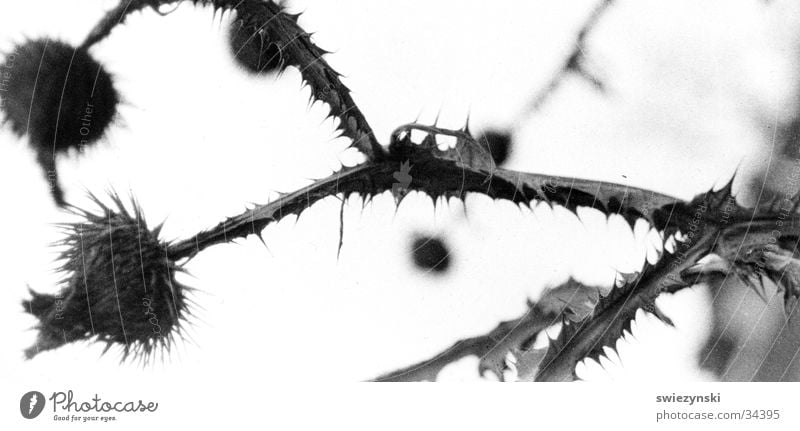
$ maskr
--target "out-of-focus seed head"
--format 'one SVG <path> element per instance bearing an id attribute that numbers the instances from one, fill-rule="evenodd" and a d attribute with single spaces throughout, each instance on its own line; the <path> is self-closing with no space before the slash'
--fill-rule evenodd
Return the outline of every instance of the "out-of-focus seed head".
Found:
<path id="1" fill-rule="evenodd" d="M 445 273 L 450 268 L 450 251 L 442 239 L 434 236 L 418 235 L 414 237 L 411 246 L 411 252 L 414 264 L 419 268 L 426 271 L 441 274 Z"/>
<path id="2" fill-rule="evenodd" d="M 110 74 L 83 48 L 76 48 L 62 42 L 45 39 L 24 42 L 5 55 L 5 59 L 0 68 L 0 97 L 2 101 L 0 108 L 4 115 L 4 120 L 17 135 L 29 137 L 29 142 L 38 155 L 37 160 L 43 169 L 52 189 L 54 197 L 60 205 L 64 204 L 57 178 L 55 159 L 57 154 L 73 149 L 81 151 L 95 143 L 105 134 L 117 114 L 119 97 Z"/>
<path id="3" fill-rule="evenodd" d="M 231 24 L 229 32 L 229 45 L 232 53 L 237 63 L 245 70 L 254 74 L 266 74 L 275 72 L 279 70 L 283 67 L 283 63 L 279 47 L 275 43 L 271 43 L 263 32 L 256 27 L 250 26 L 245 26 L 241 21 L 236 21 Z"/>
<path id="4" fill-rule="evenodd" d="M 2 69 L 5 75 L 2 109 L 13 130 L 20 135 L 30 134 L 32 145 L 54 152 L 65 151 L 72 148 L 81 149 L 83 145 L 92 144 L 102 137 L 116 115 L 119 96 L 113 84 L 111 75 L 83 48 L 76 48 L 62 42 L 44 39 L 29 41 L 18 46 L 6 56 Z"/>

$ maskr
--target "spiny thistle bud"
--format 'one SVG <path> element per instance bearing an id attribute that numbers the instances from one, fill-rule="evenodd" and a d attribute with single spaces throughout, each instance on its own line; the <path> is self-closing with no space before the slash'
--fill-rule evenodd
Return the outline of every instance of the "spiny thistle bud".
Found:
<path id="1" fill-rule="evenodd" d="M 231 24 L 229 34 L 229 43 L 231 51 L 239 65 L 243 67 L 246 71 L 256 74 L 269 73 L 279 70 L 282 66 L 282 60 L 280 50 L 276 44 L 270 42 L 264 32 L 253 26 L 245 26 L 242 22 L 238 21 Z"/>
<path id="2" fill-rule="evenodd" d="M 444 273 L 449 269 L 450 263 L 450 252 L 442 239 L 433 236 L 417 235 L 412 242 L 412 254 L 413 260 L 416 266 L 427 271 L 432 271 L 436 273 Z"/>
<path id="3" fill-rule="evenodd" d="M 32 146 L 38 153 L 38 160 L 50 181 L 54 196 L 59 204 L 63 205 L 60 189 L 57 185 L 54 159 L 57 154 L 73 149 L 81 150 L 99 140 L 106 131 L 116 115 L 119 96 L 113 84 L 112 78 L 84 47 L 74 47 L 62 42 L 44 39 L 28 41 L 16 47 L 7 55 L 0 69 L 0 94 L 2 101 L 0 108 L 13 131 L 20 136 L 28 135 Z"/>
<path id="4" fill-rule="evenodd" d="M 24 353 L 29 359 L 42 351 L 57 348 L 67 343 L 82 340 L 94 340 L 107 343 L 104 353 L 115 343 L 123 346 L 123 361 L 131 354 L 147 360 L 156 349 L 169 350 L 176 334 L 182 337 L 182 325 L 190 314 L 186 292 L 192 290 L 177 281 L 174 274 L 182 269 L 166 255 L 166 244 L 158 240 L 159 228 L 149 231 L 139 209 L 134 202 L 132 214 L 128 212 L 117 195 L 111 196 L 117 208 L 113 210 L 91 196 L 102 212 L 97 214 L 73 208 L 75 213 L 85 218 L 84 222 L 63 225 L 67 237 L 58 244 L 66 247 L 61 256 L 63 263 L 61 269 L 66 275 L 61 289 L 56 295 L 42 294 L 31 291 L 32 298 L 22 302 L 26 311 L 39 319 L 37 342 Z"/>

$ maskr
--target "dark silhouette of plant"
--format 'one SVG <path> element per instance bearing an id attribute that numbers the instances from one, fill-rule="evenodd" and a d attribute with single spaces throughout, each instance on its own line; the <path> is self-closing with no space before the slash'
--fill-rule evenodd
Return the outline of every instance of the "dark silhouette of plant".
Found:
<path id="1" fill-rule="evenodd" d="M 25 352 L 29 359 L 41 352 L 90 336 L 106 344 L 106 350 L 116 343 L 124 346 L 123 361 L 130 353 L 142 360 L 150 359 L 155 350 L 170 350 L 174 335 L 181 336 L 181 325 L 191 314 L 188 309 L 191 300 L 185 297 L 192 289 L 176 281 L 174 274 L 182 268 L 164 255 L 165 244 L 158 240 L 160 225 L 152 230 L 148 228 L 135 201 L 130 213 L 117 195 L 111 197 L 116 207 L 112 209 L 93 197 L 101 212 L 97 214 L 73 208 L 73 212 L 85 219 L 83 223 L 66 224 L 62 226 L 66 235 L 62 244 L 67 250 L 60 256 L 64 262 L 60 270 L 69 275 L 63 282 L 62 290 L 54 295 L 41 294 L 31 291 L 32 298 L 22 302 L 25 309 L 40 320 L 39 335 L 34 345 Z"/>
<path id="2" fill-rule="evenodd" d="M 196 0 L 192 2 L 235 12 L 234 28 L 259 41 L 243 62 L 256 71 L 292 66 L 298 68 L 314 99 L 327 103 L 339 129 L 367 159 L 358 166 L 348 167 L 271 202 L 253 207 L 189 238 L 163 244 L 158 239 L 158 229 L 148 230 L 135 203 L 129 212 L 115 195 L 116 209 L 97 201 L 102 214 L 72 208 L 83 215 L 85 222 L 67 227 L 64 286 L 58 297 L 36 293 L 23 305 L 40 320 L 38 349 L 54 348 L 74 340 L 91 339 L 125 345 L 125 353 L 150 352 L 156 347 L 166 347 L 187 312 L 186 288 L 173 280 L 178 261 L 191 258 L 211 246 L 262 233 L 265 227 L 287 216 L 302 214 L 305 209 L 328 196 L 359 196 L 366 202 L 385 192 L 392 192 L 399 204 L 409 191 L 423 192 L 435 202 L 442 198 L 464 199 L 470 192 L 527 206 L 539 200 L 574 212 L 580 207 L 591 207 L 607 215 L 618 214 L 631 226 L 642 218 L 661 234 L 662 246 L 675 240 L 675 248 L 662 247 L 657 263 L 646 262 L 638 272 L 619 274 L 611 292 L 571 281 L 551 289 L 516 320 L 503 322 L 486 335 L 463 340 L 432 359 L 376 378 L 380 380 L 434 380 L 444 365 L 468 355 L 480 356 L 480 373 L 490 372 L 501 378 L 505 369 L 513 365 L 522 380 L 563 381 L 575 379 L 575 365 L 586 358 L 595 358 L 627 331 L 638 309 L 648 311 L 669 325 L 670 319 L 654 305 L 659 294 L 675 292 L 699 283 L 734 277 L 759 292 L 770 282 L 781 292 L 786 310 L 792 310 L 800 296 L 800 264 L 797 246 L 800 235 L 800 196 L 776 196 L 749 208 L 741 206 L 732 194 L 733 178 L 723 188 L 702 193 L 688 201 L 643 189 L 605 182 L 514 171 L 499 166 L 505 160 L 510 139 L 506 132 L 475 138 L 466 126 L 458 131 L 415 123 L 398 126 L 386 146 L 380 144 L 338 75 L 323 58 L 327 52 L 313 44 L 310 35 L 298 25 L 298 18 L 269 0 Z M 582 51 L 585 37 L 612 1 L 602 1 L 578 33 L 576 47 L 532 106 L 537 109 L 567 73 L 576 73 L 603 90 L 602 82 L 586 70 Z M 167 0 L 126 0 L 106 15 L 90 33 L 81 50 L 102 40 L 133 11 L 175 3 Z M 147 307 L 159 320 L 165 339 L 148 332 L 149 314 L 141 313 L 144 294 L 133 288 L 141 282 L 149 294 Z M 563 329 L 545 350 L 533 350 L 534 341 L 546 329 L 560 323 Z M 423 267 L 447 252 L 440 243 L 426 240 L 431 258 L 415 258 Z M 54 321 L 56 299 L 63 298 L 68 319 Z M 438 144 L 445 138 L 455 143 L 447 149 Z M 27 352 L 31 357 L 38 351 L 36 345 Z M 138 277 L 138 267 L 146 270 Z"/>
<path id="3" fill-rule="evenodd" d="M 62 207 L 65 203 L 56 168 L 56 156 L 72 150 L 81 151 L 97 142 L 107 130 L 116 115 L 119 96 L 113 84 L 112 78 L 98 62 L 91 57 L 86 46 L 72 47 L 62 42 L 46 40 L 28 41 L 16 47 L 1 67 L 8 70 L 3 99 L 2 110 L 13 131 L 19 135 L 28 135 L 30 144 L 37 153 L 37 160 L 44 171 L 56 203 Z"/>

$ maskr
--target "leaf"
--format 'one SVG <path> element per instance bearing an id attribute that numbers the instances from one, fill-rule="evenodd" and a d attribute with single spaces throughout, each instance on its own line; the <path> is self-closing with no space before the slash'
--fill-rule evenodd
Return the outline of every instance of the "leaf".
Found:
<path id="1" fill-rule="evenodd" d="M 567 282 L 545 293 L 541 299 L 537 303 L 539 307 L 548 312 L 558 315 L 563 315 L 572 321 L 580 321 L 584 319 L 593 311 L 599 300 L 600 290 L 596 287 L 587 286 L 569 277 Z"/>
<path id="2" fill-rule="evenodd" d="M 414 123 L 399 126 L 392 134 L 389 147 L 390 156 L 398 160 L 418 158 L 433 158 L 452 161 L 459 167 L 487 172 L 495 171 L 497 167 L 488 145 L 482 145 L 470 135 L 466 128 L 459 130 L 451 130 Z M 424 135 L 423 139 L 419 142 L 412 141 L 416 132 Z M 452 144 L 450 148 L 445 147 L 448 143 Z"/>
<path id="3" fill-rule="evenodd" d="M 691 265 L 711 248 L 717 232 L 713 226 L 706 226 L 700 237 L 690 242 L 678 242 L 676 254 L 665 254 L 660 261 L 653 265 L 646 263 L 640 273 L 627 275 L 622 278 L 623 283 L 612 289 L 608 296 L 601 298 L 590 315 L 580 321 L 572 322 L 566 319 L 559 335 L 550 345 L 536 377 L 536 381 L 569 381 L 575 379 L 575 365 L 586 358 L 598 359 L 603 352 L 604 347 L 614 348 L 616 340 L 629 330 L 637 310 L 642 309 L 650 311 L 667 323 L 672 324 L 655 306 L 655 299 L 663 292 L 672 292 L 690 286 L 692 283 L 683 279 L 682 271 Z"/>
<path id="4" fill-rule="evenodd" d="M 480 358 L 478 373 L 483 376 L 486 371 L 492 373 L 500 380 L 504 380 L 504 372 L 507 366 L 506 359 L 509 353 L 524 351 L 524 347 L 542 331 L 558 321 L 558 316 L 540 309 L 534 304 L 529 304 L 529 309 L 523 316 L 515 320 L 502 322 L 494 329 L 487 334 L 458 341 L 449 348 L 430 359 L 418 363 L 377 377 L 374 381 L 435 381 L 438 375 L 444 367 L 462 358 L 469 356 L 476 356 Z"/>
<path id="5" fill-rule="evenodd" d="M 517 361 L 517 380 L 525 382 L 533 382 L 540 366 L 546 355 L 548 348 L 543 348 L 541 349 L 531 349 L 519 352 L 515 354 Z"/>
<path id="6" fill-rule="evenodd" d="M 574 317 L 586 313 L 589 301 L 596 300 L 599 291 L 598 287 L 590 287 L 571 279 L 563 284 L 547 291 L 538 302 L 528 303 L 528 311 L 520 318 L 512 321 L 502 322 L 488 334 L 458 341 L 448 349 L 427 360 L 384 375 L 374 380 L 381 381 L 435 381 L 440 371 L 446 366 L 464 357 L 472 355 L 479 357 L 479 375 L 490 372 L 501 381 L 505 380 L 509 356 L 513 358 L 519 380 L 532 380 L 539 363 L 545 355 L 545 349 L 532 349 L 534 342 L 541 333 L 561 321 L 562 312 Z"/>
<path id="7" fill-rule="evenodd" d="M 774 295 L 782 293 L 784 297 L 784 307 L 787 315 L 791 314 L 791 310 L 795 302 L 800 296 L 800 262 L 794 254 L 771 242 L 773 238 L 766 234 L 757 232 L 750 235 L 748 240 L 739 239 L 739 236 L 725 236 L 719 241 L 712 261 L 689 268 L 686 273 L 709 278 L 721 278 L 733 274 L 747 286 L 751 288 L 766 302 Z M 732 241 L 739 241 L 739 247 L 730 246 Z"/>

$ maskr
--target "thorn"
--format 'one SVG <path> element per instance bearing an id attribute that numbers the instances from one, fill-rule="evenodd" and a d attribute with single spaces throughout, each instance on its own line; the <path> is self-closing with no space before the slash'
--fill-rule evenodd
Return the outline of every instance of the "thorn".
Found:
<path id="1" fill-rule="evenodd" d="M 342 199 L 340 208 L 340 212 L 339 216 L 340 222 L 339 239 L 337 251 L 337 262 L 339 259 L 343 243 L 344 219 L 343 214 L 344 216 L 344 209 L 346 200 Z"/>
<path id="2" fill-rule="evenodd" d="M 727 182 L 717 193 L 722 192 L 722 197 L 725 198 L 732 195 L 732 188 L 735 176 L 735 173 Z M 739 169 L 737 166 L 737 170 Z"/>
<path id="3" fill-rule="evenodd" d="M 470 135 L 471 137 L 471 133 L 469 129 L 469 125 L 470 121 L 471 113 L 472 112 L 468 111 L 466 121 L 465 119 L 465 123 L 461 130 L 466 134 Z"/>
<path id="4" fill-rule="evenodd" d="M 635 280 L 639 275 L 639 273 L 635 272 L 626 273 L 622 272 L 617 272 L 615 279 L 614 284 L 616 288 L 621 288 L 629 284 L 630 282 Z"/>
<path id="5" fill-rule="evenodd" d="M 766 287 L 764 286 L 763 277 L 759 277 L 757 286 L 756 283 L 752 283 L 751 286 L 759 297 L 765 302 L 763 303 L 767 303 L 769 302 L 769 298 L 767 298 Z"/>
<path id="6" fill-rule="evenodd" d="M 660 320 L 667 325 L 674 328 L 675 326 L 674 322 L 665 314 L 663 312 L 654 302 L 653 309 L 653 314 Z"/>
<path id="7" fill-rule="evenodd" d="M 259 239 L 270 254 L 272 254 L 272 253 L 265 241 L 263 237 L 263 230 L 262 232 L 256 233 L 257 238 Z"/>
<path id="8" fill-rule="evenodd" d="M 727 274 L 733 269 L 731 265 L 727 260 L 716 254 L 714 253 L 708 255 L 703 259 L 706 261 L 699 262 L 681 272 L 681 277 L 685 279 L 693 275 L 698 277 L 707 274 L 716 273 Z"/>
<path id="9" fill-rule="evenodd" d="M 420 110 L 416 117 L 416 119 L 412 122 L 415 123 L 419 123 L 420 118 L 422 114 L 424 108 L 420 108 Z"/>

